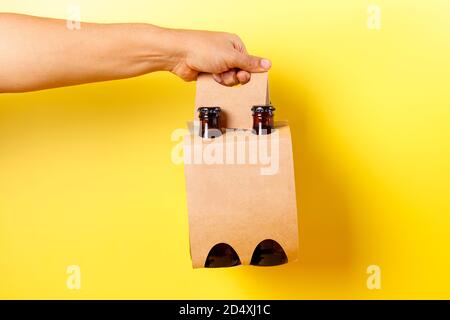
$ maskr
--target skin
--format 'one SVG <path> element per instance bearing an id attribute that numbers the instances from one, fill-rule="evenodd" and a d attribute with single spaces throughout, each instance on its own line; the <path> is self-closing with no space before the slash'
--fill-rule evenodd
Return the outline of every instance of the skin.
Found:
<path id="1" fill-rule="evenodd" d="M 109 24 L 81 23 L 79 28 L 69 28 L 67 20 L 62 20 L 6 13 L 0 13 L 0 77 L 0 92 L 24 92 L 101 81 L 128 78 L 156 71 L 169 71 L 186 81 L 195 81 L 200 72 L 212 73 L 214 78 L 218 83 L 228 86 L 248 83 L 252 72 L 264 72 L 271 68 L 271 64 L 269 60 L 249 55 L 242 40 L 235 34 L 220 32 L 185 30 L 163 28 L 148 24 Z"/>

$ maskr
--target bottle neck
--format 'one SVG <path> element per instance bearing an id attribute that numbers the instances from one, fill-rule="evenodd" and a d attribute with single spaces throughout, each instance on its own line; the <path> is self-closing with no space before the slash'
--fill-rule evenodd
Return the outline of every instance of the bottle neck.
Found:
<path id="1" fill-rule="evenodd" d="M 206 125 L 211 129 L 220 129 L 219 124 L 219 117 L 215 116 L 217 117 L 201 117 L 200 120 L 201 126 L 205 126 Z"/>
<path id="2" fill-rule="evenodd" d="M 266 134 L 270 134 L 274 127 L 273 114 L 261 113 L 255 113 L 253 116 L 253 129 L 255 133 L 255 134 L 259 135 Z"/>

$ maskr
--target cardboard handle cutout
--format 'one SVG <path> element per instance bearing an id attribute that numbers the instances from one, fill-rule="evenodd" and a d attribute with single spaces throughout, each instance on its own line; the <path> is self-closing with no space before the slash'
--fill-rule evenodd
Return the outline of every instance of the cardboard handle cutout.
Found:
<path id="1" fill-rule="evenodd" d="M 219 106 L 222 110 L 222 123 L 224 128 L 237 128 L 244 129 L 252 127 L 251 107 L 254 105 L 264 105 L 269 104 L 268 79 L 268 75 L 266 71 L 263 73 L 253 73 L 248 84 L 232 87 L 227 87 L 220 84 L 215 81 L 211 74 L 200 74 L 197 80 L 197 88 L 195 106 L 195 117 L 197 117 L 197 107 Z"/>

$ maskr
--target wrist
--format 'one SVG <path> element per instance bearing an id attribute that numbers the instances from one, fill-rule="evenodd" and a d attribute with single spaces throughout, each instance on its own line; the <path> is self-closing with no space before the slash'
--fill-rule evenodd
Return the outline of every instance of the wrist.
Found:
<path id="1" fill-rule="evenodd" d="M 181 62 L 185 61 L 187 54 L 187 49 L 185 43 L 184 30 L 166 28 L 156 27 L 160 30 L 156 31 L 159 35 L 160 48 L 162 50 L 165 62 L 164 65 L 164 70 L 173 72 L 173 71 Z"/>
<path id="2" fill-rule="evenodd" d="M 140 32 L 139 40 L 140 44 L 138 45 L 140 48 L 138 52 L 136 52 L 137 56 L 145 59 L 141 62 L 145 63 L 145 72 L 160 71 L 171 71 L 176 65 L 180 59 L 182 53 L 177 44 L 177 34 L 176 30 L 156 26 L 149 24 L 134 25 Z"/>

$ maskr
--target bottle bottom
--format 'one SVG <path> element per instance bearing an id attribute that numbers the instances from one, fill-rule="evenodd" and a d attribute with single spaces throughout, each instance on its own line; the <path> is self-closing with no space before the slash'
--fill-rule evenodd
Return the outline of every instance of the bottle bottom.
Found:
<path id="1" fill-rule="evenodd" d="M 283 249 L 277 242 L 273 240 L 268 239 L 263 241 L 258 245 L 253 254 L 250 265 L 263 266 L 272 266 L 284 264 L 288 262 L 288 259 Z"/>
<path id="2" fill-rule="evenodd" d="M 233 267 L 242 264 L 235 250 L 229 245 L 224 243 L 221 243 L 214 246 L 210 251 L 206 260 L 205 265 L 206 268 Z"/>

